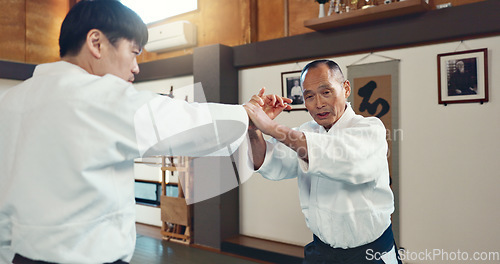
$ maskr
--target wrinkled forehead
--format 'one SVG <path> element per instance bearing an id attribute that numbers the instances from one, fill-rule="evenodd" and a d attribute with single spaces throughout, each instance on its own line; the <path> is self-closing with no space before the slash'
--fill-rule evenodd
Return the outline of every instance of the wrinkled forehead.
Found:
<path id="1" fill-rule="evenodd" d="M 329 83 L 333 85 L 343 83 L 343 78 L 339 72 L 329 68 L 327 65 L 323 64 L 316 67 L 311 68 L 306 71 L 303 76 L 302 85 L 303 90 L 307 89 L 310 86 L 322 86 Z"/>

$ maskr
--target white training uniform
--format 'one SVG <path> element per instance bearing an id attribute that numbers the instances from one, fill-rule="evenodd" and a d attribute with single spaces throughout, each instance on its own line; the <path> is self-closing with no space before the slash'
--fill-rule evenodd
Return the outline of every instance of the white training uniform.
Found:
<path id="1" fill-rule="evenodd" d="M 327 131 L 313 120 L 300 126 L 298 130 L 304 132 L 307 142 L 309 164 L 298 158 L 297 153 L 274 139 L 267 141 L 267 146 L 265 160 L 258 172 L 267 179 L 278 180 L 298 177 L 299 194 L 301 206 L 309 229 L 324 242 L 335 248 L 351 248 L 367 244 L 374 241 L 381 236 L 391 223 L 390 216 L 394 210 L 393 194 L 389 186 L 389 172 L 387 158 L 387 151 L 386 132 L 383 124 L 379 119 L 372 117 L 366 118 L 355 114 L 348 102 L 346 110 L 339 120 Z"/>
<path id="2" fill-rule="evenodd" d="M 0 246 L 3 252 L 17 253 L 30 259 L 61 263 L 98 263 L 113 262 L 117 260 L 130 261 L 135 247 L 135 209 L 133 160 L 145 153 L 156 154 L 202 156 L 228 146 L 244 137 L 249 120 L 243 106 L 188 103 L 157 95 L 147 91 L 138 91 L 129 83 L 113 75 L 99 76 L 92 75 L 75 65 L 62 61 L 37 66 L 33 77 L 0 95 Z M 235 124 L 237 129 L 223 132 L 226 137 L 218 137 L 213 126 L 214 121 Z M 171 135 L 176 142 L 166 143 Z"/>

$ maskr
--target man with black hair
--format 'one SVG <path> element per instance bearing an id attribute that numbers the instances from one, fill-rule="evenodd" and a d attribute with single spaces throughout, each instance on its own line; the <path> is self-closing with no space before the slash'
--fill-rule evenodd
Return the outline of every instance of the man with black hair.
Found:
<path id="1" fill-rule="evenodd" d="M 63 22 L 59 40 L 61 61 L 38 65 L 31 78 L 0 95 L 0 253 L 0 260 L 19 263 L 128 263 L 136 247 L 133 160 L 146 154 L 200 156 L 226 149 L 234 150 L 246 134 L 248 117 L 243 106 L 233 105 L 187 103 L 146 91 L 137 91 L 131 83 L 139 70 L 136 58 L 141 52 L 148 39 L 147 27 L 136 13 L 115 0 L 83 0 L 74 5 Z M 219 123 L 232 125 L 230 130 L 218 130 Z"/>
<path id="2" fill-rule="evenodd" d="M 345 78 L 338 64 L 330 60 L 316 60 L 305 66 L 301 74 L 301 83 L 306 107 L 313 120 L 294 129 L 278 124 L 273 120 L 281 111 L 267 104 L 269 100 L 262 89 L 245 107 L 252 121 L 248 131 L 250 139 L 254 169 L 267 179 L 276 180 L 298 178 L 299 196 L 302 210 L 308 226 L 314 235 L 312 243 L 306 245 L 304 264 L 332 264 L 336 263 L 349 264 L 378 263 L 394 264 L 402 262 L 397 257 L 397 249 L 392 232 L 391 215 L 394 210 L 393 194 L 389 186 L 389 172 L 387 158 L 387 147 L 385 127 L 379 119 L 374 117 L 366 118 L 355 114 L 350 104 L 346 101 L 351 91 L 350 83 Z M 265 141 L 262 133 L 272 136 L 271 140 Z"/>

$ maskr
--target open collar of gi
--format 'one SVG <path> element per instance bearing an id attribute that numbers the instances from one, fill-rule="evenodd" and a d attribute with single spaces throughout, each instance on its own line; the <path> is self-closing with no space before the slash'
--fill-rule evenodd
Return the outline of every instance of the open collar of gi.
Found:
<path id="1" fill-rule="evenodd" d="M 346 102 L 346 108 L 344 112 L 337 122 L 327 131 L 326 130 L 323 126 L 319 126 L 319 133 L 324 134 L 332 134 L 339 130 L 340 129 L 344 128 L 355 115 L 355 113 L 351 106 L 350 102 Z"/>

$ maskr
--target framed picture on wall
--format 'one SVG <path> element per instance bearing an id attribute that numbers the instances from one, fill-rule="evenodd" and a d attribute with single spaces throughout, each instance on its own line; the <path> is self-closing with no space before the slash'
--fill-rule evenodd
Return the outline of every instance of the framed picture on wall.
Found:
<path id="1" fill-rule="evenodd" d="M 439 104 L 443 104 L 477 102 L 481 103 L 488 102 L 488 75 L 487 48 L 479 49 L 439 54 L 437 58 L 438 68 L 438 98 Z"/>
<path id="2" fill-rule="evenodd" d="M 300 84 L 300 77 L 301 71 L 291 71 L 287 72 L 281 72 L 282 86 L 282 96 L 292 99 L 292 104 L 291 102 L 292 110 L 289 111 L 300 110 L 306 110 L 302 90 Z"/>

